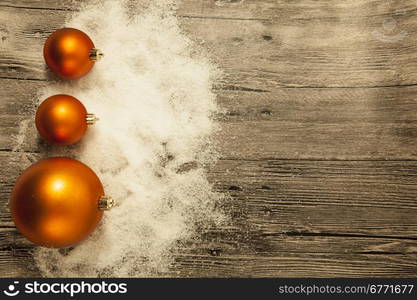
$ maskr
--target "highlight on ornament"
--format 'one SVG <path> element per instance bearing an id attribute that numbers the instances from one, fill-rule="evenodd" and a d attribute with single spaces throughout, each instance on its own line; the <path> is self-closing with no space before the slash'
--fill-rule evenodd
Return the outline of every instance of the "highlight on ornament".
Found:
<path id="1" fill-rule="evenodd" d="M 60 145 L 69 145 L 78 142 L 85 135 L 88 125 L 94 124 L 98 119 L 94 114 L 88 113 L 84 105 L 77 99 L 69 95 L 59 94 L 48 98 L 41 103 L 37 110 L 35 120 L 38 131 L 43 138 L 50 143 Z"/>
<path id="2" fill-rule="evenodd" d="M 77 29 L 71 28 L 62 28 L 52 33 L 48 38 L 45 43 L 43 51 L 45 61 L 49 68 L 57 75 L 66 79 L 74 79 L 79 78 L 87 74 L 92 68 L 95 62 L 99 60 L 103 57 L 103 53 L 98 49 L 95 48 L 94 44 L 87 34 Z"/>
<path id="3" fill-rule="evenodd" d="M 114 202 L 110 197 L 105 196 L 102 184 L 94 171 L 84 164 L 76 160 L 62 157 L 54 157 L 41 160 L 25 170 L 16 181 L 9 204 L 14 223 L 20 232 L 29 240 L 36 244 L 47 247 L 60 248 L 69 247 L 87 238 L 96 228 L 103 216 L 103 210 L 109 210 L 114 206 Z"/>

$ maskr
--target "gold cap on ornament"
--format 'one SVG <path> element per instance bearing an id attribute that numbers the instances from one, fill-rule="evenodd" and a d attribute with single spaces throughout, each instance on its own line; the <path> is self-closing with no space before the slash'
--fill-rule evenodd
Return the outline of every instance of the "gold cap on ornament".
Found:
<path id="1" fill-rule="evenodd" d="M 86 117 L 86 121 L 87 125 L 93 125 L 100 119 L 94 115 L 96 114 L 87 113 Z"/>
<path id="2" fill-rule="evenodd" d="M 102 196 L 99 200 L 99 209 L 102 210 L 108 210 L 112 209 L 115 205 L 115 202 L 111 197 L 107 196 Z"/>
<path id="3" fill-rule="evenodd" d="M 89 59 L 95 62 L 100 60 L 104 57 L 104 53 L 99 49 L 94 48 L 92 49 L 91 50 L 89 55 Z"/>

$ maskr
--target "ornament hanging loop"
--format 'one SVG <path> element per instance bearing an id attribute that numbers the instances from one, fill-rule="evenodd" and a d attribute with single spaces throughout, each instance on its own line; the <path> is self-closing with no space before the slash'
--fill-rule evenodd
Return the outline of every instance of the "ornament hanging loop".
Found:
<path id="1" fill-rule="evenodd" d="M 104 53 L 99 49 L 94 48 L 92 49 L 91 50 L 89 55 L 89 59 L 95 62 L 100 60 L 104 57 Z"/>
<path id="2" fill-rule="evenodd" d="M 99 205 L 98 205 L 100 210 L 108 210 L 112 209 L 115 205 L 115 202 L 111 197 L 107 196 L 102 196 L 99 200 Z"/>

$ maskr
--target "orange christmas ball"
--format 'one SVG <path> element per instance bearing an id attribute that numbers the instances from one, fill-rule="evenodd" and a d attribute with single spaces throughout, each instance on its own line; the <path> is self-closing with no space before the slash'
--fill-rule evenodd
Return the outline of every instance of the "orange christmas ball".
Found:
<path id="1" fill-rule="evenodd" d="M 83 76 L 89 72 L 93 66 L 95 61 L 101 58 L 104 55 L 97 49 L 95 49 L 94 45 L 88 35 L 81 31 L 73 28 L 62 28 L 51 34 L 46 41 L 43 50 L 45 61 L 49 68 L 57 75 L 66 79 L 75 79 Z"/>
<path id="2" fill-rule="evenodd" d="M 42 137 L 50 143 L 61 145 L 67 145 L 76 143 L 83 137 L 87 129 L 87 125 L 94 123 L 97 119 L 93 114 L 88 114 L 83 104 L 75 98 L 69 95 L 59 94 L 50 97 L 43 101 L 37 110 L 35 120 L 37 129 Z"/>
<path id="3" fill-rule="evenodd" d="M 34 243 L 45 247 L 64 248 L 75 244 L 87 238 L 95 229 L 102 217 L 102 209 L 111 208 L 113 202 L 104 196 L 103 186 L 95 173 L 86 165 L 76 160 L 62 157 L 44 159 L 34 164 L 25 170 L 17 180 L 11 195 L 10 208 L 14 222 L 19 231 L 28 239 Z"/>

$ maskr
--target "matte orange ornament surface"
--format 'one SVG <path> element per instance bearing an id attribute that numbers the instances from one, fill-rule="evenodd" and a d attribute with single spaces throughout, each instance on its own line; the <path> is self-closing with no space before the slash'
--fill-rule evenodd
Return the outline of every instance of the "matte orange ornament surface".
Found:
<path id="1" fill-rule="evenodd" d="M 17 180 L 11 195 L 10 208 L 14 222 L 19 231 L 28 239 L 36 244 L 47 247 L 64 248 L 75 244 L 87 238 L 95 229 L 102 217 L 103 212 L 98 207 L 100 197 L 104 195 L 103 187 L 97 175 L 87 166 L 79 161 L 67 158 L 57 157 L 42 160 L 34 164 L 24 171 Z"/>
<path id="2" fill-rule="evenodd" d="M 52 71 L 59 76 L 66 79 L 73 79 L 81 77 L 88 73 L 94 65 L 94 61 L 90 57 L 91 52 L 94 47 L 94 45 L 90 38 L 82 31 L 72 28 L 63 28 L 56 31 L 49 36 L 45 43 L 43 52 L 44 54 L 45 62 Z"/>
<path id="3" fill-rule="evenodd" d="M 62 145 L 67 145 L 76 143 L 83 137 L 87 129 L 87 120 L 86 122 L 87 113 L 86 109 L 80 101 L 70 95 L 59 94 L 50 97 L 43 101 L 37 110 L 35 120 L 36 126 L 41 136 L 50 143 Z"/>

